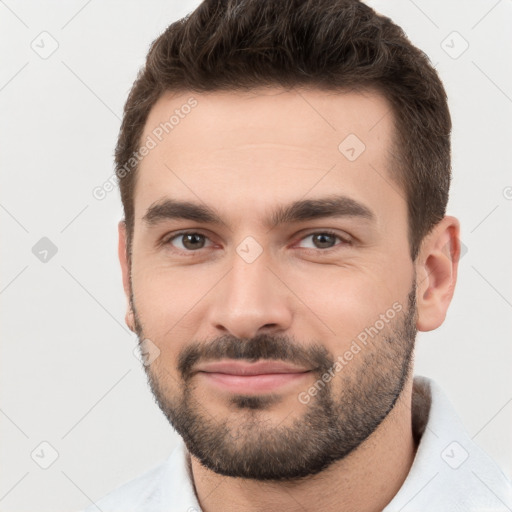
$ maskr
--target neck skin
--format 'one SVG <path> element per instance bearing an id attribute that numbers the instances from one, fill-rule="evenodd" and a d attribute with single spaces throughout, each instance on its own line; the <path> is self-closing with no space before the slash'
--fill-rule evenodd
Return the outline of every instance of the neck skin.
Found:
<path id="1" fill-rule="evenodd" d="M 190 456 L 190 465 L 197 497 L 203 512 L 231 512 L 243 510 L 247 512 L 261 511 L 284 512 L 318 510 L 325 512 L 381 512 L 397 493 L 405 480 L 412 464 L 417 448 L 413 437 L 411 412 L 412 378 L 407 383 L 395 406 L 378 428 L 366 441 L 344 459 L 333 464 L 322 472 L 296 483 L 292 482 L 266 482 L 222 476 L 206 468 L 194 457 Z"/>

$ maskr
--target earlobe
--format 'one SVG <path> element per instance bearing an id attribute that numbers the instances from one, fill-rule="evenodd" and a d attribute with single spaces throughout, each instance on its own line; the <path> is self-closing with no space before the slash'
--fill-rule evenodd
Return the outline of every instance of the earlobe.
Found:
<path id="1" fill-rule="evenodd" d="M 121 267 L 123 286 L 127 300 L 127 311 L 125 317 L 125 321 L 127 325 L 132 332 L 135 332 L 134 314 L 130 302 L 131 291 L 130 280 L 130 264 L 126 250 L 127 246 L 126 227 L 125 220 L 119 222 L 118 227 L 118 233 L 119 237 L 118 246 L 118 255 Z"/>
<path id="2" fill-rule="evenodd" d="M 128 309 L 125 316 L 125 322 L 128 327 L 131 331 L 135 333 L 135 329 L 134 316 L 133 311 L 128 300 Z"/>
<path id="3" fill-rule="evenodd" d="M 128 260 L 126 248 L 127 248 L 127 242 L 126 225 L 124 219 L 118 223 L 118 257 L 120 262 L 122 274 L 123 287 L 126 295 L 129 300 L 130 294 L 130 266 Z"/>
<path id="4" fill-rule="evenodd" d="M 454 292 L 457 276 L 458 263 L 460 255 L 460 242 L 459 238 L 460 228 L 459 222 L 455 217 L 447 216 L 441 220 L 425 238 L 422 243 L 416 264 L 417 286 L 417 306 L 418 310 L 417 327 L 418 331 L 428 331 L 438 328 L 443 322 Z"/>

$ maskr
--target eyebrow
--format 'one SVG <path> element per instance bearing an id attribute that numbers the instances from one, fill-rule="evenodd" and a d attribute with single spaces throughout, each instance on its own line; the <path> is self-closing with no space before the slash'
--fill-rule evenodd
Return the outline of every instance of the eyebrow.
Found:
<path id="1" fill-rule="evenodd" d="M 342 217 L 357 217 L 371 221 L 375 220 L 376 216 L 368 207 L 351 198 L 344 196 L 336 195 L 322 198 L 299 200 L 286 205 L 279 205 L 265 221 L 264 225 L 271 229 L 280 225 L 323 218 Z M 229 227 L 216 210 L 204 204 L 197 204 L 193 202 L 177 200 L 169 198 L 163 198 L 149 206 L 141 221 L 150 227 L 166 220 L 181 219 Z"/>

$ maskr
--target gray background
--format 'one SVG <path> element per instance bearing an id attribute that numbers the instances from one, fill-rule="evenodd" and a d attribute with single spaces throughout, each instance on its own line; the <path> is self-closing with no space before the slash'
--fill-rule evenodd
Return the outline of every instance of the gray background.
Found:
<path id="1" fill-rule="evenodd" d="M 0 71 L 1 149 L 0 217 L 2 230 L 0 288 L 2 339 L 0 366 L 0 511 L 67 511 L 80 509 L 121 483 L 166 459 L 178 439 L 152 399 L 143 370 L 133 352 L 137 340 L 124 324 L 125 301 L 117 255 L 117 223 L 122 213 L 116 189 L 100 202 L 92 196 L 92 189 L 107 180 L 113 172 L 113 153 L 124 101 L 151 42 L 170 23 L 194 9 L 198 1 L 28 1 L 0 0 L 1 67 Z M 512 303 L 511 280 L 511 213 L 512 205 L 511 146 L 512 82 L 511 1 L 370 1 L 377 10 L 392 17 L 431 58 L 447 88 L 453 120 L 453 188 L 448 212 L 462 220 L 461 238 L 467 250 L 460 263 L 459 283 L 445 324 L 436 331 L 418 335 L 416 373 L 433 377 L 446 390 L 471 435 L 512 478 L 512 402 L 510 323 Z"/>

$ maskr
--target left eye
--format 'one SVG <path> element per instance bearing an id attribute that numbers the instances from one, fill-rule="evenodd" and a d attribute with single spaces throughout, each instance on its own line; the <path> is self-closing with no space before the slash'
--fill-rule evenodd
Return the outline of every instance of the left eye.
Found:
<path id="1" fill-rule="evenodd" d="M 330 232 L 314 232 L 316 233 L 311 233 L 302 238 L 301 241 L 311 238 L 314 245 L 313 249 L 327 249 L 334 248 L 337 244 L 335 242 L 336 239 L 340 240 L 343 243 L 349 243 L 338 235 L 334 233 Z"/>

